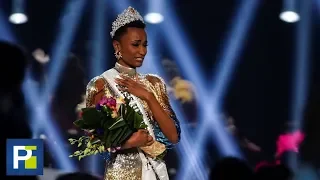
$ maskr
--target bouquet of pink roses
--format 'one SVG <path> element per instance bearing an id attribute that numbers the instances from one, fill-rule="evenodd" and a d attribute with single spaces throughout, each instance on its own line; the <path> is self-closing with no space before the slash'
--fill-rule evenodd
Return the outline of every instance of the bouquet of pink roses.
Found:
<path id="1" fill-rule="evenodd" d="M 86 136 L 82 136 L 78 139 L 74 139 L 70 138 L 69 141 L 72 145 L 76 145 L 79 149 L 68 157 L 78 157 L 79 160 L 86 156 L 113 151 L 113 149 L 119 148 L 133 133 L 139 129 L 144 129 L 148 127 L 144 122 L 141 114 L 137 113 L 133 108 L 129 106 L 129 99 L 124 99 L 104 96 L 95 107 L 82 108 L 80 118 L 73 123 L 85 132 Z"/>

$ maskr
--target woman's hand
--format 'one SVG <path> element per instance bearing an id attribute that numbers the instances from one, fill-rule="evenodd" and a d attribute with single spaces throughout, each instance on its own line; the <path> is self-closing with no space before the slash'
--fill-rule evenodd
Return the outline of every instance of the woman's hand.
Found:
<path id="1" fill-rule="evenodd" d="M 132 78 L 127 77 L 123 75 L 120 75 L 121 78 L 116 78 L 115 81 L 120 87 L 119 88 L 118 86 L 119 90 L 129 92 L 129 93 L 138 97 L 143 100 L 145 100 L 149 99 L 150 96 L 153 95 L 146 87 L 137 80 L 133 80 Z"/>
<path id="2" fill-rule="evenodd" d="M 142 129 L 132 134 L 132 135 L 127 141 L 123 147 L 122 148 L 122 149 L 126 149 L 130 148 L 139 147 L 149 146 L 153 144 L 154 143 L 154 139 L 149 134 L 147 130 Z"/>

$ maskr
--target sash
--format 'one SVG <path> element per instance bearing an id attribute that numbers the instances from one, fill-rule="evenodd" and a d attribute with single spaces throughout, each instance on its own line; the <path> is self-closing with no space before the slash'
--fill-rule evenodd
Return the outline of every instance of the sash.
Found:
<path id="1" fill-rule="evenodd" d="M 149 157 L 145 156 L 145 155 L 140 148 L 137 148 L 142 162 L 142 180 L 169 180 L 166 165 L 163 161 L 159 160 L 155 160 Z M 155 137 L 152 124 L 151 124 L 146 112 L 145 111 L 143 105 L 140 103 L 139 98 L 131 94 L 130 93 L 131 100 L 129 104 L 131 106 L 138 112 L 139 111 L 143 116 L 143 120 L 146 125 L 150 135 L 155 139 Z M 124 96 L 118 89 L 114 80 L 114 79 L 118 77 L 119 73 L 119 72 L 114 69 L 109 69 L 111 70 L 105 71 L 102 75 L 102 77 L 108 82 L 114 93 L 118 95 L 120 97 L 124 98 Z"/>

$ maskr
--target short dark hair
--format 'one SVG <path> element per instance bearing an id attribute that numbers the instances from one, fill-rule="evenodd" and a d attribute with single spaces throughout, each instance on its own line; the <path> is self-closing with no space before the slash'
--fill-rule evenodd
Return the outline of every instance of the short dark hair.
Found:
<path id="1" fill-rule="evenodd" d="M 145 29 L 146 25 L 142 21 L 138 20 L 134 21 L 133 21 L 123 26 L 116 31 L 114 36 L 113 39 L 113 40 L 120 41 L 121 37 L 126 33 L 128 28 L 132 27 L 133 28 L 138 28 Z"/>

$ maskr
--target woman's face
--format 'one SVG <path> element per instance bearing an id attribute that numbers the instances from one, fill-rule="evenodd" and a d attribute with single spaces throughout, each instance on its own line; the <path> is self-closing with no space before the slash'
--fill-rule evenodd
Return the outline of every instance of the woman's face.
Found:
<path id="1" fill-rule="evenodd" d="M 118 62 L 122 65 L 129 67 L 134 68 L 142 66 L 143 61 L 145 56 L 147 53 L 147 35 L 144 29 L 140 28 L 136 28 L 130 27 L 128 29 L 127 27 L 127 32 L 120 38 L 120 42 L 116 41 L 115 40 L 113 44 L 116 52 L 120 51 L 122 55 L 122 57 Z"/>

